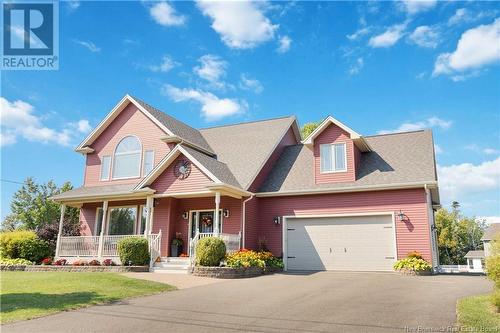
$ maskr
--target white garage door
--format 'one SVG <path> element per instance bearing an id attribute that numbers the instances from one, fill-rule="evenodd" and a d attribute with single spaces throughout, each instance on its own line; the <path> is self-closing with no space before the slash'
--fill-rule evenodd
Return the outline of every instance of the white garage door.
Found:
<path id="1" fill-rule="evenodd" d="M 392 215 L 383 215 L 379 216 L 332 217 L 312 218 L 287 218 L 287 270 L 348 270 L 371 271 L 390 271 L 395 261 L 394 229 L 393 231 Z"/>

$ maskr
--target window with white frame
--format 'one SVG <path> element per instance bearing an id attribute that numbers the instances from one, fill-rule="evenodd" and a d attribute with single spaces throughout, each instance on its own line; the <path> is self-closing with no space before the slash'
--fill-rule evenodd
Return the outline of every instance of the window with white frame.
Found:
<path id="1" fill-rule="evenodd" d="M 108 235 L 129 235 L 134 234 L 137 217 L 137 207 L 118 207 L 110 209 L 109 217 L 108 230 Z"/>
<path id="2" fill-rule="evenodd" d="M 320 145 L 320 170 L 322 173 L 335 172 L 342 172 L 347 171 L 346 150 L 346 143 L 337 143 L 335 144 L 324 144 Z"/>
<path id="3" fill-rule="evenodd" d="M 145 229 L 146 225 L 147 213 L 147 207 L 143 205 L 141 205 L 140 208 L 140 217 L 138 221 L 137 233 L 140 234 L 144 234 Z"/>
<path id="4" fill-rule="evenodd" d="M 147 175 L 153 169 L 154 165 L 154 151 L 152 150 L 147 150 L 146 152 L 145 150 L 143 161 L 143 176 Z"/>
<path id="5" fill-rule="evenodd" d="M 109 180 L 110 167 L 111 161 L 111 156 L 107 155 L 102 157 L 101 169 L 101 173 L 100 180 L 102 181 Z"/>
<path id="6" fill-rule="evenodd" d="M 141 163 L 142 147 L 140 142 L 138 138 L 134 136 L 127 136 L 120 141 L 115 150 L 113 165 L 113 179 L 128 178 L 140 177 L 141 167 Z"/>
<path id="7" fill-rule="evenodd" d="M 96 217 L 94 229 L 94 236 L 99 236 L 101 232 L 103 216 L 103 209 L 100 207 L 98 207 L 96 211 Z"/>

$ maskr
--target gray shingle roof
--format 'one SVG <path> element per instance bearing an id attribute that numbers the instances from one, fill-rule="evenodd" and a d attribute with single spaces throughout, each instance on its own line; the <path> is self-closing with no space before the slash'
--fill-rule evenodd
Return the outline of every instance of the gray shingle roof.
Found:
<path id="1" fill-rule="evenodd" d="M 291 125 L 295 121 L 295 117 L 291 116 L 281 118 L 231 125 L 202 129 L 200 131 L 209 144 L 214 150 L 217 155 L 217 159 L 225 163 L 229 168 L 243 189 L 247 189 L 251 182 L 272 152 L 275 147 Z"/>
<path id="2" fill-rule="evenodd" d="M 464 257 L 464 258 L 468 258 L 472 259 L 474 258 L 478 258 L 480 259 L 485 258 L 484 251 L 482 250 L 471 250 L 473 251 L 469 251 Z"/>
<path id="3" fill-rule="evenodd" d="M 185 149 L 197 160 L 205 167 L 216 177 L 222 182 L 236 187 L 241 188 L 241 186 L 230 170 L 226 164 L 211 157 L 192 148 L 183 145 L 182 147 Z"/>
<path id="4" fill-rule="evenodd" d="M 485 231 L 483 237 L 482 236 L 481 240 L 491 240 L 495 239 L 495 236 L 500 233 L 500 223 L 492 223 Z"/>
<path id="5" fill-rule="evenodd" d="M 181 138 L 201 148 L 206 150 L 211 153 L 214 153 L 214 151 L 205 139 L 198 130 L 193 128 L 186 124 L 172 117 L 152 106 L 148 104 L 140 99 L 133 97 L 137 102 L 149 112 L 159 121 L 166 127 L 176 135 Z"/>
<path id="6" fill-rule="evenodd" d="M 266 180 L 260 188 L 259 192 L 269 192 L 323 189 L 339 189 L 361 187 L 373 185 L 386 185 L 402 183 L 437 181 L 435 166 L 432 135 L 430 131 L 417 131 L 412 132 L 364 137 L 374 151 L 361 154 L 357 178 L 355 182 L 323 184 L 315 184 L 313 163 L 314 162 L 312 149 L 301 144 L 287 147 Z"/>
<path id="7" fill-rule="evenodd" d="M 121 184 L 119 185 L 108 185 L 102 186 L 82 187 L 76 188 L 51 197 L 51 199 L 58 201 L 59 200 L 68 200 L 82 198 L 86 198 L 96 196 L 104 196 L 133 194 L 133 190 L 136 184 Z"/>

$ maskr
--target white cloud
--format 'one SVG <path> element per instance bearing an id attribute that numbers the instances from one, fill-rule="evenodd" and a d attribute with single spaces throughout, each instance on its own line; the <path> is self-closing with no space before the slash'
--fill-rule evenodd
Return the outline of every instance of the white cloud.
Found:
<path id="1" fill-rule="evenodd" d="M 262 2 L 238 1 L 230 1 L 226 2 L 220 1 L 197 0 L 197 4 L 204 15 L 209 17 L 213 20 L 211 27 L 219 34 L 223 42 L 230 48 L 243 49 L 253 48 L 262 43 L 273 39 L 278 26 L 273 24 L 264 14 L 263 10 L 266 3 Z"/>
<path id="2" fill-rule="evenodd" d="M 435 127 L 443 129 L 448 129 L 452 125 L 452 121 L 444 120 L 440 118 L 436 117 L 431 117 L 423 121 L 420 121 L 412 123 L 403 123 L 397 128 L 393 130 L 382 130 L 377 133 L 380 134 L 385 134 L 403 132 L 420 130 L 428 128 L 432 128 Z"/>
<path id="3" fill-rule="evenodd" d="M 180 65 L 180 64 L 173 59 L 173 58 L 168 55 L 164 55 L 166 56 L 163 56 L 162 61 L 159 65 L 155 65 L 149 66 L 149 70 L 156 72 L 163 72 L 165 73 Z"/>
<path id="4" fill-rule="evenodd" d="M 383 33 L 370 38 L 369 43 L 370 46 L 375 48 L 388 47 L 392 46 L 398 42 L 401 37 L 403 37 L 405 28 L 406 28 L 406 23 L 394 25 L 390 27 Z"/>
<path id="5" fill-rule="evenodd" d="M 279 39 L 279 47 L 277 48 L 277 52 L 280 53 L 285 53 L 289 51 L 291 47 L 292 40 L 287 36 L 284 36 Z"/>
<path id="6" fill-rule="evenodd" d="M 78 131 L 85 134 L 86 133 L 90 132 L 90 131 L 92 128 L 88 120 L 84 119 L 81 120 L 77 122 L 77 127 Z"/>
<path id="7" fill-rule="evenodd" d="M 443 152 L 443 150 L 439 145 L 435 144 L 434 143 L 434 148 L 435 154 L 442 154 Z"/>
<path id="8" fill-rule="evenodd" d="M 437 2 L 437 0 L 404 0 L 400 3 L 402 3 L 402 9 L 408 13 L 409 14 L 417 14 L 417 13 L 429 10 L 435 7 Z"/>
<path id="9" fill-rule="evenodd" d="M 496 149 L 492 148 L 484 148 L 483 151 L 484 154 L 491 155 L 495 155 L 500 154 L 500 151 Z"/>
<path id="10" fill-rule="evenodd" d="M 346 38 L 352 41 L 356 40 L 361 37 L 369 33 L 370 31 L 371 30 L 367 27 L 364 27 L 357 30 L 357 31 L 352 34 L 346 35 Z"/>
<path id="11" fill-rule="evenodd" d="M 226 86 L 222 80 L 226 74 L 226 69 L 228 66 L 227 62 L 217 56 L 208 54 L 199 58 L 200 65 L 193 68 L 193 70 L 200 78 L 205 80 L 210 83 L 217 88 L 223 88 Z"/>
<path id="12" fill-rule="evenodd" d="M 476 144 L 469 144 L 464 147 L 467 150 L 472 151 L 478 153 L 489 155 L 496 155 L 500 154 L 500 150 L 493 148 L 490 147 L 482 148 Z"/>
<path id="13" fill-rule="evenodd" d="M 246 90 L 251 90 L 258 94 L 262 92 L 264 88 L 263 87 L 261 83 L 257 79 L 253 79 L 248 77 L 244 74 L 241 74 L 240 79 L 240 83 L 239 85 L 241 89 Z"/>
<path id="14" fill-rule="evenodd" d="M 409 39 L 414 43 L 419 46 L 429 48 L 435 48 L 437 47 L 440 35 L 437 29 L 432 27 L 426 26 L 419 26 L 410 34 Z"/>
<path id="15" fill-rule="evenodd" d="M 439 55 L 435 63 L 433 74 L 435 76 L 442 74 L 450 74 L 478 68 L 496 62 L 500 60 L 500 50 L 498 46 L 500 43 L 500 18 L 497 18 L 494 22 L 488 25 L 481 25 L 475 28 L 470 29 L 463 33 L 458 43 L 455 51 L 451 53 L 443 53 Z"/>
<path id="16" fill-rule="evenodd" d="M 66 1 L 66 3 L 69 9 L 73 11 L 79 8 L 80 6 L 80 1 L 72 0 L 68 1 Z"/>
<path id="17" fill-rule="evenodd" d="M 448 19 L 448 25 L 454 25 L 459 24 L 466 21 L 470 20 L 470 15 L 469 11 L 465 8 L 460 8 L 456 10 L 455 14 Z"/>
<path id="18" fill-rule="evenodd" d="M 75 129 L 81 132 L 86 131 L 91 127 L 87 120 L 81 120 L 76 123 L 69 123 L 61 130 L 57 130 L 44 126 L 40 117 L 34 114 L 34 107 L 30 104 L 20 100 L 12 102 L 0 96 L 0 106 L 2 111 L 0 115 L 1 131 L 1 145 L 14 144 L 19 136 L 29 141 L 33 141 L 45 143 L 54 143 L 65 146 L 70 145 L 75 137 Z"/>
<path id="19" fill-rule="evenodd" d="M 239 101 L 234 99 L 224 98 L 220 98 L 211 93 L 195 89 L 181 89 L 168 84 L 165 84 L 162 88 L 161 93 L 171 98 L 174 102 L 195 101 L 201 104 L 201 110 L 204 118 L 208 121 L 212 121 L 221 119 L 225 117 L 245 112 L 247 108 L 247 103 L 244 101 Z"/>
<path id="20" fill-rule="evenodd" d="M 500 223 L 500 216 L 477 216 L 476 219 L 479 220 L 485 220 L 488 225 L 494 223 Z"/>
<path id="21" fill-rule="evenodd" d="M 356 61 L 349 69 L 348 73 L 351 75 L 355 75 L 359 73 L 364 66 L 364 61 L 362 57 L 358 57 L 356 60 Z"/>
<path id="22" fill-rule="evenodd" d="M 460 201 L 469 194 L 480 193 L 494 190 L 498 191 L 500 184 L 500 156 L 499 158 L 476 165 L 469 163 L 465 163 L 447 166 L 438 166 L 438 177 L 441 193 L 443 198 L 442 202 L 450 202 L 453 200 Z"/>
<path id="23" fill-rule="evenodd" d="M 87 41 L 78 40 L 74 40 L 75 42 L 76 43 L 86 48 L 90 51 L 94 53 L 100 52 L 101 50 L 101 48 L 96 46 L 93 42 Z"/>
<path id="24" fill-rule="evenodd" d="M 184 24 L 186 20 L 186 17 L 182 15 L 178 15 L 173 7 L 169 3 L 165 2 L 159 2 L 152 6 L 149 10 L 152 17 L 158 24 L 165 26 L 179 26 Z"/>

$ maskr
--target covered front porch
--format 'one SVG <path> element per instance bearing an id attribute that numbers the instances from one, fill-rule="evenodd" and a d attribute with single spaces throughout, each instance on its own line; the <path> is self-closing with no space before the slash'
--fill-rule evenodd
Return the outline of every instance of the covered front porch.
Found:
<path id="1" fill-rule="evenodd" d="M 219 237 L 224 240 L 228 252 L 237 251 L 241 246 L 242 198 L 234 195 L 227 195 L 217 191 L 205 193 L 189 194 L 149 194 L 142 198 L 109 197 L 101 200 L 93 199 L 78 202 L 62 201 L 62 211 L 58 239 L 56 249 L 56 258 L 67 258 L 70 262 L 80 259 L 89 260 L 96 259 L 101 261 L 109 258 L 119 263 L 117 247 L 119 241 L 124 238 L 136 236 L 143 237 L 148 240 L 151 257 L 150 267 L 161 257 L 177 256 L 190 257 L 194 256 L 196 243 L 203 238 L 212 236 Z M 65 207 L 68 205 L 80 207 L 81 236 L 62 236 L 62 229 Z M 180 240 L 182 244 L 177 252 L 171 244 L 174 239 Z"/>

